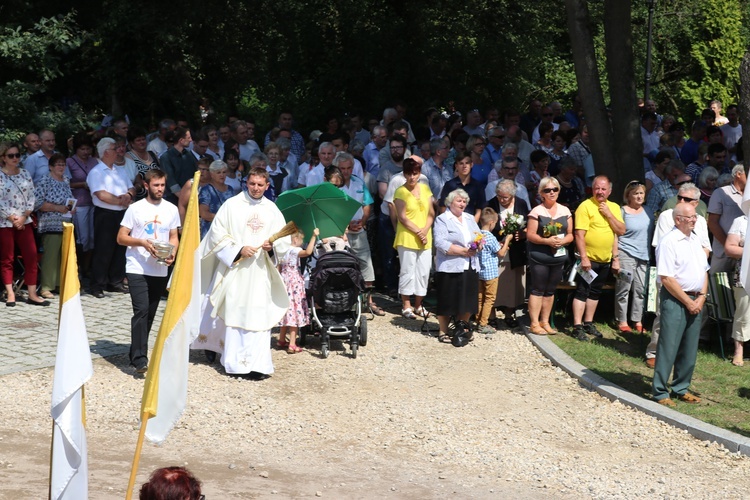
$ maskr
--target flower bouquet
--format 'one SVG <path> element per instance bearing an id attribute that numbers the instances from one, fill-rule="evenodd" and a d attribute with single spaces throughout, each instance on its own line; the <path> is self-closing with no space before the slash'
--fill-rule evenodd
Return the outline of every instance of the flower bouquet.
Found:
<path id="1" fill-rule="evenodd" d="M 499 234 L 502 235 L 514 234 L 525 228 L 526 222 L 523 216 L 519 214 L 510 214 L 505 218 L 500 220 L 500 229 Z"/>
<path id="2" fill-rule="evenodd" d="M 475 250 L 485 243 L 485 240 L 483 234 L 478 232 L 475 232 L 475 236 L 473 240 L 469 243 L 469 247 L 471 250 Z"/>
<path id="3" fill-rule="evenodd" d="M 560 222 L 550 221 L 549 223 L 543 226 L 543 237 L 548 238 L 548 237 L 557 236 L 561 231 L 563 226 Z"/>

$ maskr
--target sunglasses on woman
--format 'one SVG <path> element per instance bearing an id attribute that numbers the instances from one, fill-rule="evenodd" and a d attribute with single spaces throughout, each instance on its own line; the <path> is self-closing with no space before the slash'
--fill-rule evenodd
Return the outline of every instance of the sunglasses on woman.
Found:
<path id="1" fill-rule="evenodd" d="M 21 156 L 21 154 L 19 153 L 11 153 L 3 155 L 8 158 L 20 158 Z"/>
<path id="2" fill-rule="evenodd" d="M 542 190 L 543 193 L 548 194 L 555 192 L 555 193 L 560 191 L 560 188 L 554 187 L 556 188 L 547 188 Z"/>

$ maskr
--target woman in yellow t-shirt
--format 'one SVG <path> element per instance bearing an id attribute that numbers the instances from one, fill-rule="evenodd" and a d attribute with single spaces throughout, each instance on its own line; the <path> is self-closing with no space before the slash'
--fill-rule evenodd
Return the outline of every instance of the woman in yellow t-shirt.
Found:
<path id="1" fill-rule="evenodd" d="M 426 317 L 427 313 L 422 304 L 423 297 L 426 295 L 432 258 L 432 233 L 431 228 L 435 217 L 433 196 L 428 186 L 419 182 L 421 171 L 421 164 L 408 157 L 403 164 L 403 173 L 406 183 L 394 192 L 394 203 L 398 220 L 394 242 L 394 247 L 398 252 L 401 269 L 399 279 L 399 292 L 402 298 L 402 315 L 409 319 L 416 319 L 417 315 Z M 414 294 L 414 304 L 412 308 L 411 299 Z"/>

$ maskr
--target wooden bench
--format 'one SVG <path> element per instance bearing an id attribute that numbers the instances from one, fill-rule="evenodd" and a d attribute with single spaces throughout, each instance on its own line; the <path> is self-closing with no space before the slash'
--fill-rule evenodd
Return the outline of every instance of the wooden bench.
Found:
<path id="1" fill-rule="evenodd" d="M 555 329 L 555 313 L 559 306 L 559 302 L 563 301 L 563 313 L 566 319 L 569 317 L 569 312 L 571 308 L 569 304 L 572 302 L 571 296 L 576 290 L 577 286 L 566 281 L 561 281 L 556 288 L 556 291 L 553 302 L 552 310 L 550 314 L 550 325 Z M 605 284 L 602 288 L 602 295 L 611 292 L 613 293 L 615 288 L 615 282 L 613 277 L 611 274 L 610 276 Z"/>

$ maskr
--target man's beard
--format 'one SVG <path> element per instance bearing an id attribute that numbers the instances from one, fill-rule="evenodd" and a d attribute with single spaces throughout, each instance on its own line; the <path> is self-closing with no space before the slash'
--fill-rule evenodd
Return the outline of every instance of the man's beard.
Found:
<path id="1" fill-rule="evenodd" d="M 399 152 L 395 152 L 393 151 L 391 152 L 392 160 L 397 163 L 402 161 L 404 158 L 404 154 Z"/>

